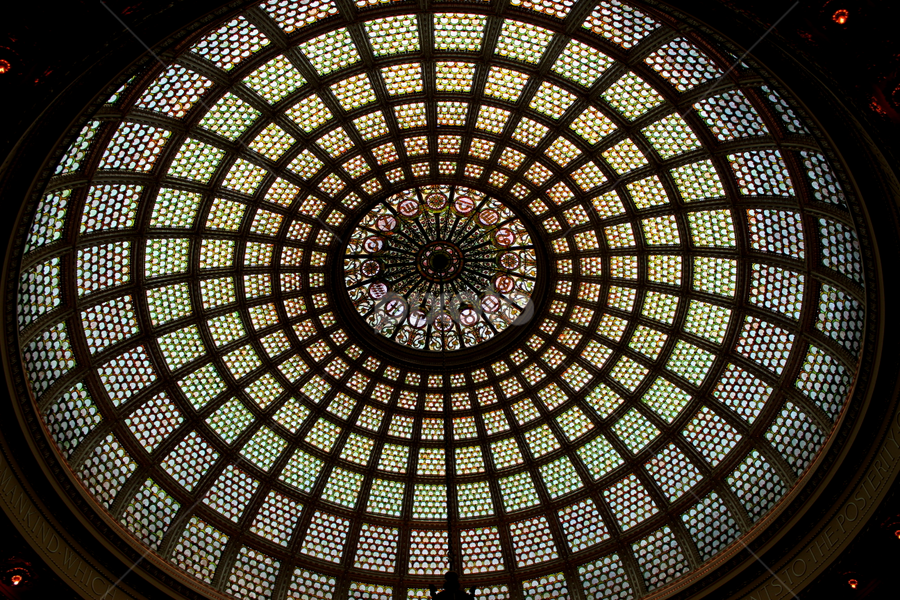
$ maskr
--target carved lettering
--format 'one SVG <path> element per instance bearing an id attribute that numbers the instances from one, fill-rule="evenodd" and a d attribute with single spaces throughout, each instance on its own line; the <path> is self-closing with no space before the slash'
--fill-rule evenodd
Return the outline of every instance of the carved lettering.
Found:
<path id="1" fill-rule="evenodd" d="M 873 467 L 878 473 L 880 478 L 885 479 L 889 474 L 887 466 L 881 458 L 877 458 L 873 463 Z M 885 446 L 884 451 L 887 447 Z"/>
<path id="2" fill-rule="evenodd" d="M 1 488 L 5 494 L 6 489 L 12 477 L 12 474 L 10 470 L 7 465 L 0 476 L 0 490 Z"/>
<path id="3" fill-rule="evenodd" d="M 842 540 L 842 535 L 852 535 L 858 521 L 863 521 L 866 514 L 866 509 L 876 504 L 879 491 L 885 487 L 885 483 L 893 478 L 900 459 L 900 412 L 895 414 L 894 428 L 887 433 L 885 441 L 872 463 L 846 503 L 819 535 L 807 544 L 806 552 L 800 554 L 806 558 L 796 558 L 785 570 L 773 574 L 771 579 L 746 596 L 744 600 L 769 600 L 770 588 L 774 589 L 774 598 L 793 594 L 790 588 L 803 586 L 807 578 L 815 575 L 817 570 L 823 568 L 827 564 L 830 550 Z M 809 568 L 810 563 L 815 567 Z"/>
<path id="4" fill-rule="evenodd" d="M 87 568 L 83 561 L 79 561 L 79 565 L 76 567 L 75 576 L 77 579 L 79 576 L 79 574 L 83 574 L 82 581 L 84 581 L 91 572 L 91 570 Z"/>
<path id="5" fill-rule="evenodd" d="M 76 560 L 80 561 L 74 551 L 73 551 L 66 545 L 64 555 L 64 563 L 66 570 L 71 570 L 74 565 Z"/>
<path id="6" fill-rule="evenodd" d="M 764 592 L 766 596 L 750 596 L 749 600 L 771 600 L 771 597 L 769 593 L 768 586 L 767 584 L 766 586 L 761 589 L 760 592 Z"/>
<path id="7" fill-rule="evenodd" d="M 871 493 L 868 488 L 872 485 L 870 478 L 871 472 L 870 470 L 861 482 L 860 488 L 865 494 L 867 499 L 871 499 Z"/>
<path id="8" fill-rule="evenodd" d="M 893 443 L 895 447 L 896 448 L 900 449 L 900 444 L 899 446 L 896 440 L 897 433 L 894 431 L 889 431 L 887 435 L 887 440 Z M 889 444 L 885 443 L 885 448 L 887 448 Z"/>
<path id="9" fill-rule="evenodd" d="M 45 548 L 48 546 L 48 537 L 52 534 L 52 530 L 48 523 L 44 521 L 40 520 L 36 524 L 36 529 L 39 522 L 40 526 L 40 534 L 41 541 Z"/>
<path id="10" fill-rule="evenodd" d="M 848 522 L 854 522 L 859 515 L 859 510 L 854 502 L 849 502 L 844 511 L 845 517 Z M 850 517 L 850 510 L 851 506 L 853 509 L 853 518 Z"/>
<path id="11" fill-rule="evenodd" d="M 887 443 L 883 447 L 883 453 L 887 454 L 890 462 L 893 462 L 895 459 L 894 455 L 890 452 L 889 447 Z M 896 447 L 897 443 L 894 438 L 894 434 L 892 431 L 888 438 L 892 442 L 893 442 Z"/>
<path id="12" fill-rule="evenodd" d="M 112 585 L 107 583 L 106 580 L 101 577 L 97 576 L 91 580 L 91 589 L 94 593 L 100 595 L 102 591 L 101 597 L 106 596 L 111 588 L 112 590 Z M 99 581 L 100 588 L 98 592 L 97 585 Z"/>
<path id="13" fill-rule="evenodd" d="M 104 594 L 101 596 L 101 600 L 113 600 L 116 598 L 118 589 L 116 584 L 111 584 Z"/>
<path id="14" fill-rule="evenodd" d="M 18 496 L 14 497 L 11 502 L 11 507 L 19 513 L 20 517 L 28 506 L 27 502 L 27 498 L 23 489 L 19 488 L 19 492 Z"/>
<path id="15" fill-rule="evenodd" d="M 818 551 L 819 555 L 824 558 L 825 554 L 823 550 L 828 550 L 831 545 L 830 539 L 826 540 L 825 539 L 815 538 L 809 548 L 809 553 L 814 563 L 818 563 L 818 557 L 815 556 L 814 550 Z"/>

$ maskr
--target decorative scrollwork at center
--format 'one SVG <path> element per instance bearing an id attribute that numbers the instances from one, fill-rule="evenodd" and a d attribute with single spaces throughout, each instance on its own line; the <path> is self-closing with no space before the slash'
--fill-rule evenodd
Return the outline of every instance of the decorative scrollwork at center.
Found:
<path id="1" fill-rule="evenodd" d="M 376 332 L 400 344 L 413 348 L 433 351 L 454 350 L 475 346 L 492 338 L 513 324 L 527 320 L 532 313 L 531 296 L 537 276 L 536 256 L 530 236 L 517 216 L 502 201 L 467 188 L 446 186 L 411 189 L 386 199 L 365 215 L 351 235 L 345 254 L 344 270 L 348 294 L 357 311 Z"/>

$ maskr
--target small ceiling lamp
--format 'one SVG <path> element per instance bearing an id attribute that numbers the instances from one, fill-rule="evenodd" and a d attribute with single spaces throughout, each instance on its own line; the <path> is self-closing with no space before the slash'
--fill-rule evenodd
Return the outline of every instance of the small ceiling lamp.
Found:
<path id="1" fill-rule="evenodd" d="M 849 14 L 848 10 L 844 9 L 839 9 L 833 14 L 832 19 L 834 22 L 840 25 L 844 25 L 849 19 Z"/>
<path id="2" fill-rule="evenodd" d="M 850 579 L 849 578 L 848 583 L 852 589 L 856 589 L 858 585 L 858 581 L 855 579 Z"/>
<path id="3" fill-rule="evenodd" d="M 450 571 L 445 574 L 445 581 L 443 591 L 438 592 L 434 585 L 429 586 L 430 594 L 432 600 L 474 600 L 477 589 L 473 586 L 468 594 L 464 591 L 459 581 L 459 577 L 456 572 Z"/>
<path id="4" fill-rule="evenodd" d="M 18 587 L 25 587 L 31 580 L 31 574 L 27 567 L 30 567 L 30 564 L 24 561 L 13 559 L 9 562 L 19 563 L 11 568 L 10 568 L 4 573 L 3 582 L 11 586 Z"/>
<path id="5" fill-rule="evenodd" d="M 12 68 L 11 64 L 8 60 L 4 59 L 0 59 L 0 74 L 5 74 L 11 72 Z"/>
<path id="6" fill-rule="evenodd" d="M 885 531 L 891 532 L 894 537 L 900 540 L 900 515 L 891 517 L 882 522 L 882 526 Z M 900 83 L 898 83 L 890 99 L 896 105 L 900 105 Z"/>

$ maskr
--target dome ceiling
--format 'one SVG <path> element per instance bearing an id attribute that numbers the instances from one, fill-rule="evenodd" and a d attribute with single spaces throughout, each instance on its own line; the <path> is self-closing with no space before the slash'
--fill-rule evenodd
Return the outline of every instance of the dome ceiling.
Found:
<path id="1" fill-rule="evenodd" d="M 663 15 L 615 1 L 447 4 L 297 2 L 270 0 L 216 23 L 168 62 L 137 73 L 74 133 L 31 219 L 19 272 L 18 341 L 33 398 L 60 456 L 104 519 L 156 562 L 235 598 L 422 598 L 447 568 L 447 480 L 452 481 L 452 535 L 464 580 L 486 598 L 633 598 L 662 588 L 742 543 L 803 481 L 838 422 L 857 373 L 864 319 L 864 269 L 849 196 L 813 124 L 758 66 Z"/>

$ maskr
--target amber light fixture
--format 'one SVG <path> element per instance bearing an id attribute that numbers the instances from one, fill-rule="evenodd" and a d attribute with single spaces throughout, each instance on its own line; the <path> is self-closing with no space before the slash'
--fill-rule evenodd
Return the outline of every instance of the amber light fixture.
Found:
<path id="1" fill-rule="evenodd" d="M 850 579 L 848 582 L 848 583 L 852 589 L 856 589 L 858 585 L 858 581 L 855 579 Z"/>
<path id="2" fill-rule="evenodd" d="M 845 9 L 840 9 L 835 12 L 832 17 L 833 21 L 840 25 L 844 25 L 848 21 L 849 17 L 849 12 Z"/>
<path id="3" fill-rule="evenodd" d="M 27 585 L 31 579 L 31 574 L 25 566 L 31 566 L 18 559 L 11 559 L 19 566 L 15 566 L 6 571 L 3 581 L 9 585 L 14 587 Z"/>
<path id="4" fill-rule="evenodd" d="M 0 59 L 0 74 L 4 74 L 8 73 L 12 70 L 12 66 L 9 61 L 4 59 Z"/>

